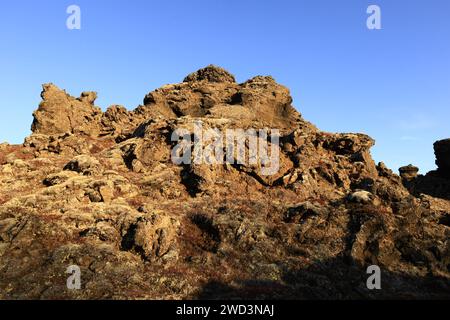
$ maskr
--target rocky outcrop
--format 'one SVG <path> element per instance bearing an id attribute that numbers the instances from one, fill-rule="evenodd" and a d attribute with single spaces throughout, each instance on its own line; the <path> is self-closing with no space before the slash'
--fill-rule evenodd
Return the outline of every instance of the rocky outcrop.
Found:
<path id="1" fill-rule="evenodd" d="M 436 164 L 438 167 L 438 173 L 443 176 L 449 178 L 450 178 L 450 139 L 444 139 L 446 140 L 442 140 L 435 142 L 434 147 L 436 158 Z"/>
<path id="2" fill-rule="evenodd" d="M 410 164 L 410 165 L 399 168 L 399 172 L 401 177 L 406 181 L 411 181 L 418 177 L 417 176 L 419 171 L 419 168 L 414 166 Z"/>
<path id="3" fill-rule="evenodd" d="M 213 65 L 208 66 L 190 74 L 184 79 L 184 82 L 197 82 L 201 81 L 214 82 L 228 82 L 235 83 L 236 81 L 234 76 L 224 69 Z"/>
<path id="4" fill-rule="evenodd" d="M 41 93 L 42 101 L 33 115 L 34 119 L 32 126 L 33 133 L 52 135 L 68 133 L 81 134 L 96 136 L 99 129 L 97 123 L 102 110 L 94 106 L 94 102 L 98 95 L 94 92 L 83 92 L 79 98 L 75 98 L 69 95 L 64 91 L 52 84 L 45 84 Z"/>
<path id="5" fill-rule="evenodd" d="M 258 76 L 239 84 L 230 73 L 219 67 L 209 66 L 187 76 L 182 83 L 164 86 L 147 94 L 142 104 L 132 111 L 115 104 L 103 112 L 94 105 L 97 93 L 85 92 L 77 99 L 53 85 L 45 85 L 40 106 L 34 114 L 33 132 L 21 146 L 0 144 L 0 298 L 87 299 L 291 298 L 339 299 L 352 298 L 450 298 L 450 247 L 449 236 L 450 188 L 447 189 L 448 142 L 438 142 L 435 147 L 439 169 L 424 176 L 413 166 L 402 167 L 398 176 L 382 163 L 375 164 L 369 151 L 376 141 L 364 134 L 323 132 L 302 118 L 293 106 L 289 90 L 268 76 Z M 366 288 L 367 266 L 377 264 L 382 270 L 382 291 L 372 291 Z M 71 265 L 79 266 L 82 273 L 82 290 L 67 290 L 65 270 Z M 243 143 L 230 151 L 222 143 L 230 132 Z M 256 157 L 251 155 L 259 146 L 267 147 Z"/>
<path id="6" fill-rule="evenodd" d="M 441 140 L 434 143 L 434 147 L 436 159 L 437 170 L 431 171 L 424 175 L 417 175 L 418 168 L 411 165 L 400 168 L 400 173 L 403 179 L 404 186 L 415 196 L 421 196 L 422 194 L 445 199 L 450 199 L 450 139 Z"/>

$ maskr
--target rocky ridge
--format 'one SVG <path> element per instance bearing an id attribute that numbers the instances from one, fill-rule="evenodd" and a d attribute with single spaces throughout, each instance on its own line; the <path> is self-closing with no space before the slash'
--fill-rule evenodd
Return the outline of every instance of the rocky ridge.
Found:
<path id="1" fill-rule="evenodd" d="M 130 112 L 124 106 L 113 105 L 104 112 L 95 105 L 96 92 L 84 92 L 76 99 L 52 84 L 43 85 L 42 101 L 33 115 L 32 134 L 20 145 L 0 144 L 0 298 L 63 299 L 77 298 L 92 299 L 287 298 L 291 299 L 432 298 L 450 298 L 450 139 L 435 143 L 438 170 L 421 177 L 412 165 L 400 169 L 400 177 L 382 163 L 376 164 L 369 154 L 375 140 L 364 134 L 323 132 L 304 119 L 293 106 L 289 90 L 268 76 L 257 76 L 239 85 L 230 73 L 219 67 L 209 66 L 187 76 L 182 83 L 164 86 L 146 95 L 142 104 Z M 173 132 L 181 127 L 191 133 L 197 121 L 206 129 L 254 129 L 277 128 L 280 133 L 279 171 L 271 176 L 262 174 L 260 166 L 240 164 L 174 164 L 170 156 L 175 144 L 171 139 Z M 379 265 L 383 273 L 383 290 L 368 290 L 366 268 L 374 264 Z M 82 289 L 68 290 L 66 268 L 71 265 L 80 266 L 82 274 Z"/>

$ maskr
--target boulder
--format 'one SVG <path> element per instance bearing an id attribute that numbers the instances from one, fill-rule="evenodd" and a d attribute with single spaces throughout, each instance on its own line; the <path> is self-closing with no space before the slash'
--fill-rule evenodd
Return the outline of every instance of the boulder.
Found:
<path id="1" fill-rule="evenodd" d="M 399 171 L 400 175 L 404 180 L 409 181 L 413 180 L 417 177 L 419 170 L 419 168 L 414 166 L 411 163 L 410 165 L 399 168 Z"/>
<path id="2" fill-rule="evenodd" d="M 96 159 L 90 156 L 86 155 L 79 155 L 74 158 L 65 165 L 64 170 L 74 171 L 80 173 L 84 175 L 96 175 L 100 173 L 101 171 L 101 167 L 100 162 Z"/>
<path id="3" fill-rule="evenodd" d="M 172 250 L 176 250 L 176 240 L 180 223 L 175 219 L 160 213 L 154 213 L 147 217 L 140 217 L 133 226 L 134 230 L 134 238 L 133 243 L 134 249 L 141 253 L 145 258 L 151 261 L 162 258 Z"/>

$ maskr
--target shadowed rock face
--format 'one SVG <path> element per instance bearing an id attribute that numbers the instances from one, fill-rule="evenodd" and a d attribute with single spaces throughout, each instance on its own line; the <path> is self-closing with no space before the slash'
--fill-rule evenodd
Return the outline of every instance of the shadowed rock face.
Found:
<path id="1" fill-rule="evenodd" d="M 434 150 L 435 150 L 437 170 L 431 171 L 424 175 L 417 175 L 418 168 L 411 165 L 403 167 L 399 169 L 401 175 L 403 179 L 404 186 L 415 196 L 419 197 L 423 194 L 439 198 L 450 200 L 450 139 L 434 142 Z"/>
<path id="2" fill-rule="evenodd" d="M 147 94 L 142 105 L 131 111 L 115 104 L 103 112 L 94 105 L 97 93 L 85 92 L 77 99 L 53 85 L 44 85 L 41 104 L 34 114 L 33 132 L 22 145 L 0 144 L 0 298 L 110 298 L 114 299 L 253 298 L 450 298 L 450 192 L 446 188 L 449 156 L 447 142 L 438 142 L 435 147 L 439 169 L 425 176 L 417 176 L 417 168 L 410 166 L 401 169 L 402 178 L 395 174 L 382 163 L 375 164 L 369 152 L 375 141 L 362 133 L 324 133 L 302 118 L 293 106 L 289 90 L 268 76 L 258 76 L 239 84 L 231 74 L 219 67 L 210 66 L 188 75 L 182 83 L 164 86 Z M 279 169 L 272 175 L 263 175 L 261 163 L 175 164 L 170 157 L 176 143 L 171 138 L 176 130 L 183 129 L 186 137 L 192 137 L 200 120 L 203 130 L 266 129 L 279 130 Z M 375 264 L 382 269 L 382 291 L 369 291 L 366 286 L 366 267 Z M 78 264 L 82 273 L 82 290 L 73 291 L 66 289 L 66 268 Z M 247 142 L 243 148 L 248 153 L 251 147 Z"/>
<path id="3" fill-rule="evenodd" d="M 438 168 L 439 173 L 449 178 L 450 178 L 450 139 L 447 139 L 435 142 L 434 147 L 436 158 L 436 164 Z"/>

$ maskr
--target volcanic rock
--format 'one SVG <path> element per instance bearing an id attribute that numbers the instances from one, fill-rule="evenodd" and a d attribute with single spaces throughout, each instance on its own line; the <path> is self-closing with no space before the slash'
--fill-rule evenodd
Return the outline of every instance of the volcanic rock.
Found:
<path id="1" fill-rule="evenodd" d="M 64 170 L 68 170 L 73 171 L 80 173 L 84 175 L 94 175 L 98 174 L 101 169 L 100 168 L 101 166 L 98 160 L 94 158 L 87 155 L 81 155 L 77 156 L 68 163 L 67 164 L 64 168 Z"/>
<path id="2" fill-rule="evenodd" d="M 444 139 L 446 140 L 441 140 L 434 143 L 434 147 L 436 158 L 436 164 L 438 168 L 439 173 L 443 176 L 449 177 L 450 179 L 450 139 Z"/>
<path id="3" fill-rule="evenodd" d="M 101 109 L 93 106 L 96 97 L 96 93 L 90 92 L 83 92 L 80 98 L 76 99 L 52 84 L 44 84 L 42 94 L 41 92 L 42 101 L 33 115 L 34 119 L 32 126 L 32 130 L 34 133 L 50 135 L 68 133 L 77 133 L 89 135 L 96 135 L 98 132 L 98 119 L 101 114 Z"/>
<path id="4" fill-rule="evenodd" d="M 258 76 L 239 84 L 230 73 L 219 67 L 209 66 L 187 76 L 183 82 L 164 86 L 148 93 L 140 106 L 133 110 L 115 104 L 103 112 L 95 106 L 96 92 L 83 92 L 78 99 L 51 84 L 44 85 L 41 103 L 35 112 L 31 135 L 20 145 L 0 144 L 0 299 L 244 299 L 343 299 L 450 298 L 450 228 L 449 223 L 450 197 L 448 140 L 437 142 L 435 148 L 439 170 L 418 177 L 416 167 L 401 168 L 401 177 L 381 163 L 375 164 L 369 151 L 376 141 L 364 134 L 323 132 L 305 120 L 294 107 L 289 90 L 269 76 Z M 366 285 L 367 267 L 375 264 L 382 269 L 382 290 L 369 290 Z M 80 266 L 82 283 L 81 290 L 67 290 L 67 267 Z M 240 133 L 242 146 L 228 152 L 223 144 L 214 149 L 227 132 Z M 252 162 L 255 146 L 267 146 L 267 153 Z M 240 162 L 239 152 L 247 156 Z M 277 169 L 268 173 L 268 165 Z"/>
<path id="5" fill-rule="evenodd" d="M 188 75 L 184 80 L 184 82 L 195 82 L 199 81 L 216 82 L 232 82 L 232 83 L 236 82 L 234 76 L 224 69 L 213 65 L 208 66 Z"/>
<path id="6" fill-rule="evenodd" d="M 399 168 L 399 171 L 400 175 L 404 180 L 409 181 L 413 180 L 416 178 L 419 171 L 419 168 L 416 167 L 410 164 L 410 165 Z"/>

